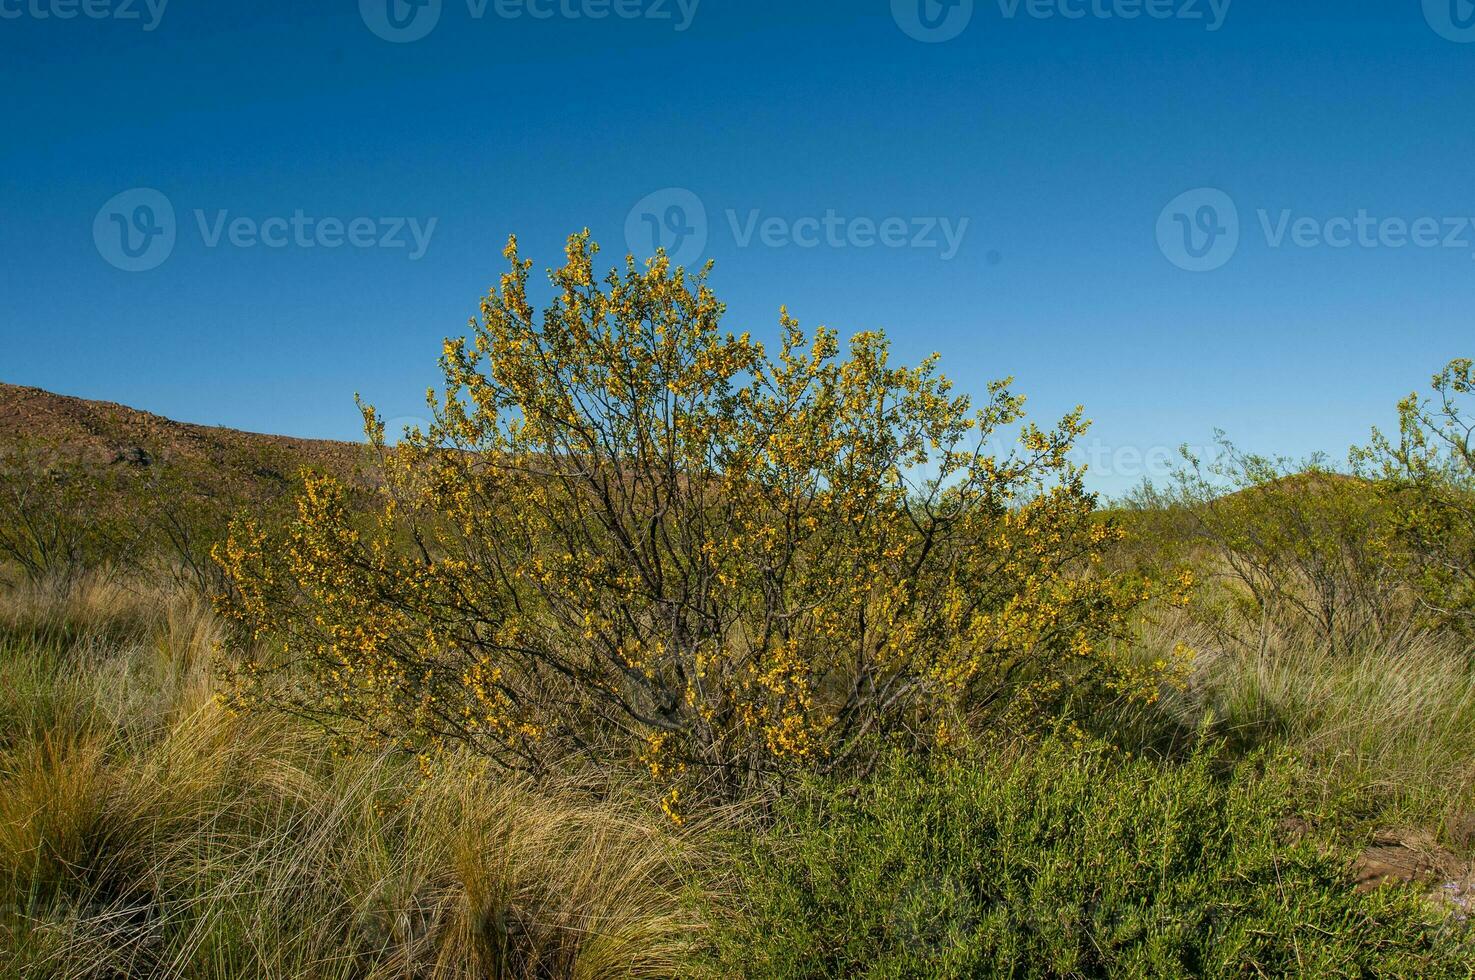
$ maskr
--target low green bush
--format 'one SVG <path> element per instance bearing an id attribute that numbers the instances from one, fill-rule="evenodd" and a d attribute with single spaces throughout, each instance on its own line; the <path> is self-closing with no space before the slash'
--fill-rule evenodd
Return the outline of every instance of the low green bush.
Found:
<path id="1" fill-rule="evenodd" d="M 1226 777 L 1203 752 L 1186 764 L 1166 765 L 1052 741 L 1019 759 L 922 764 L 898 759 L 862 786 L 811 783 L 779 804 L 777 820 L 737 845 L 733 909 L 716 933 L 714 955 L 723 974 L 767 977 L 1470 976 L 1475 960 L 1471 938 L 1411 890 L 1387 888 L 1360 895 L 1350 886 L 1347 861 L 1321 841 L 1288 839 L 1289 777 L 1287 764 L 1244 763 Z"/>

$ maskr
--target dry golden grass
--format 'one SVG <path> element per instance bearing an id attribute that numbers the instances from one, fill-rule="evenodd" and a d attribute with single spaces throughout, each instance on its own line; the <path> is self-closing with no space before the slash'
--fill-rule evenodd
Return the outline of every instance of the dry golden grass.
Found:
<path id="1" fill-rule="evenodd" d="M 666 977 L 697 972 L 704 961 L 704 916 L 722 916 L 732 896 L 713 896 L 713 881 L 732 885 L 729 850 L 699 827 L 675 828 L 618 783 L 583 772 L 539 783 L 508 776 L 471 757 L 447 756 L 426 776 L 413 762 L 393 755 L 339 751 L 309 726 L 267 713 L 232 714 L 215 699 L 222 626 L 206 606 L 185 596 L 133 590 L 100 576 L 65 594 L 37 587 L 0 591 L 0 977 Z M 1337 820 L 1363 815 L 1380 827 L 1431 827 L 1444 845 L 1475 850 L 1475 678 L 1470 651 L 1451 638 L 1426 636 L 1395 645 L 1366 644 L 1332 655 L 1313 637 L 1278 629 L 1259 650 L 1226 649 L 1184 613 L 1180 619 L 1142 627 L 1139 653 L 1153 659 L 1182 639 L 1200 651 L 1190 683 L 1151 706 L 1096 712 L 1096 720 L 1117 743 L 1133 750 L 1187 748 L 1205 735 L 1229 743 L 1231 763 L 1259 746 L 1288 746 L 1302 760 L 1298 778 Z"/>
<path id="2" fill-rule="evenodd" d="M 693 831 L 679 832 L 636 803 L 595 799 L 573 787 L 510 780 L 469 759 L 449 758 L 429 776 L 391 755 L 338 754 L 311 730 L 269 714 L 234 716 L 215 702 L 212 666 L 220 628 L 209 611 L 185 599 L 132 594 L 116 585 L 93 584 L 61 598 L 20 591 L 0 601 L 0 849 L 0 974 L 36 976 L 586 977 L 669 976 L 682 970 L 700 930 L 684 891 Z"/>
<path id="3" fill-rule="evenodd" d="M 1166 690 L 1160 703 L 1149 710 L 1130 709 L 1102 720 L 1121 744 L 1169 747 L 1206 735 L 1224 740 L 1239 754 L 1261 746 L 1289 747 L 1302 764 L 1303 783 L 1342 818 L 1363 816 L 1381 822 L 1402 821 L 1431 828 L 1456 848 L 1475 850 L 1475 656 L 1468 642 L 1449 634 L 1414 633 L 1387 644 L 1370 638 L 1333 653 L 1314 635 L 1286 630 L 1269 631 L 1259 650 L 1227 650 L 1186 618 L 1144 627 L 1141 644 L 1146 656 L 1155 656 L 1182 640 L 1197 651 L 1196 666 L 1185 690 Z"/>

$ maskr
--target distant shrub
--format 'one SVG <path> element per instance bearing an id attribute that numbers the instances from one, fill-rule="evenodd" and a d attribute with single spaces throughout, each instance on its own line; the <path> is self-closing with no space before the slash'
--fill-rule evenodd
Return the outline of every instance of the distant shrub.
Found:
<path id="1" fill-rule="evenodd" d="M 862 786 L 818 782 L 782 801 L 775 825 L 752 836 L 733 856 L 735 901 L 721 916 L 715 956 L 721 973 L 756 977 L 816 977 L 1467 976 L 1475 962 L 1475 947 L 1408 891 L 1386 889 L 1359 895 L 1350 886 L 1345 862 L 1310 842 L 1288 843 L 1278 825 L 1287 814 L 1288 784 L 1281 768 L 1242 767 L 1229 782 L 1215 776 L 1206 756 L 1179 767 L 1119 759 L 1093 748 L 1079 749 L 1054 742 L 1013 762 L 995 757 L 979 766 L 899 760 Z"/>
<path id="2" fill-rule="evenodd" d="M 204 597 L 226 592 L 230 584 L 210 553 L 224 539 L 233 514 L 247 510 L 261 523 L 277 527 L 291 509 L 292 497 L 285 486 L 271 494 L 247 482 L 231 479 L 225 467 L 206 461 L 178 458 L 160 459 L 138 447 L 105 463 L 82 448 L 31 440 L 0 447 L 0 573 L 17 573 L 32 586 L 43 586 L 64 597 L 83 581 L 120 573 L 131 579 L 167 579 Z"/>
<path id="3" fill-rule="evenodd" d="M 1189 558 L 1223 589 L 1205 589 L 1196 607 L 1224 646 L 1267 649 L 1281 637 L 1314 631 L 1327 652 L 1353 649 L 1372 641 L 1397 646 L 1423 630 L 1475 630 L 1475 419 L 1461 400 L 1475 391 L 1475 369 L 1469 359 L 1458 359 L 1432 379 L 1433 398 L 1411 394 L 1399 404 L 1399 430 L 1395 439 L 1374 428 L 1371 444 L 1351 450 L 1351 471 L 1334 467 L 1321 455 L 1300 462 L 1242 452 L 1219 433 L 1217 458 L 1205 461 L 1185 452 L 1185 463 L 1165 486 L 1143 485 L 1124 502 L 1125 525 L 1142 530 L 1138 556 Z"/>
<path id="4" fill-rule="evenodd" d="M 108 467 L 93 465 L 75 458 L 76 453 L 42 444 L 21 443 L 0 448 L 0 572 L 6 563 L 32 584 L 45 584 L 64 594 L 83 576 L 130 560 L 136 549 L 136 530 L 116 508 L 107 506 L 121 482 L 121 474 Z"/>
<path id="5" fill-rule="evenodd" d="M 1399 642 L 1414 625 L 1407 578 L 1395 572 L 1402 544 L 1395 539 L 1386 493 L 1379 483 L 1337 470 L 1323 456 L 1301 461 L 1244 453 L 1219 432 L 1217 457 L 1206 461 L 1185 452 L 1185 461 L 1164 488 L 1145 483 L 1129 500 L 1146 532 L 1162 537 L 1154 546 L 1193 561 L 1210 587 L 1202 590 L 1195 608 L 1223 647 L 1266 650 L 1281 636 L 1313 634 L 1326 651 L 1348 649 L 1368 641 Z"/>
<path id="6" fill-rule="evenodd" d="M 1375 428 L 1370 446 L 1354 450 L 1353 460 L 1361 471 L 1381 480 L 1391 500 L 1397 537 L 1403 545 L 1402 565 L 1416 580 L 1423 606 L 1436 622 L 1475 631 L 1475 417 L 1461 400 L 1475 394 L 1475 364 L 1469 359 L 1455 359 L 1431 380 L 1434 397 L 1425 400 L 1412 393 L 1399 404 L 1399 428 L 1396 441 Z"/>
<path id="7" fill-rule="evenodd" d="M 530 264 L 509 243 L 510 270 L 484 301 L 470 337 L 445 343 L 445 396 L 431 400 L 435 423 L 384 452 L 383 510 L 361 521 L 334 480 L 313 481 L 285 539 L 242 522 L 222 554 L 241 596 L 231 610 L 257 633 L 284 639 L 286 654 L 253 672 L 270 680 L 245 693 L 427 749 L 460 742 L 517 767 L 540 768 L 563 752 L 643 758 L 658 778 L 734 794 L 774 769 L 841 767 L 880 733 L 929 741 L 1097 682 L 1144 693 L 1155 684 L 1116 661 L 1107 642 L 1153 589 L 1137 576 L 1107 574 L 1094 563 L 1117 537 L 1066 455 L 1086 423 L 1077 409 L 1050 431 L 1023 424 L 1019 450 L 1001 458 L 981 451 L 993 434 L 1022 422 L 1023 399 L 995 381 L 978 409 L 937 372 L 935 356 L 915 368 L 892 365 L 883 335 L 859 333 L 844 353 L 834 331 L 805 335 L 785 313 L 779 352 L 719 329 L 723 308 L 700 275 L 670 269 L 664 256 L 596 280 L 588 235 L 571 238 L 565 266 L 550 273 L 556 295 L 539 321 L 527 295 Z M 369 410 L 368 431 L 383 447 L 383 427 Z M 291 666 L 292 685 L 275 682 L 279 666 Z"/>

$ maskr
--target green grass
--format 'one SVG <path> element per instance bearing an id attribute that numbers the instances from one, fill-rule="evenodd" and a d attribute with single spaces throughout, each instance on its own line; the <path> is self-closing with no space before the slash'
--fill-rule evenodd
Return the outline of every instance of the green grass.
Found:
<path id="1" fill-rule="evenodd" d="M 860 787 L 812 786 L 782 803 L 776 823 L 740 843 L 734 907 L 716 942 L 721 972 L 754 977 L 1468 976 L 1475 967 L 1475 948 L 1444 924 L 1444 917 L 1411 890 L 1381 889 L 1363 896 L 1348 888 L 1345 857 L 1313 840 L 1292 843 L 1278 827 L 1289 811 L 1289 777 L 1284 767 L 1243 764 L 1226 781 L 1204 755 L 1180 765 L 1124 760 L 1104 751 L 1052 742 L 1016 758 L 926 766 L 901 759 Z"/>

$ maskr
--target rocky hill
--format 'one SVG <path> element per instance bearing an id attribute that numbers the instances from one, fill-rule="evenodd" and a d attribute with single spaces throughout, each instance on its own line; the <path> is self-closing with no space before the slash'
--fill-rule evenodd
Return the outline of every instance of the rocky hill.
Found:
<path id="1" fill-rule="evenodd" d="M 180 422 L 118 404 L 59 395 L 37 388 L 0 383 L 0 451 L 18 450 L 100 466 L 117 466 L 146 471 L 166 470 L 189 475 L 203 493 L 213 496 L 226 489 L 235 492 L 258 490 L 272 495 L 305 468 L 329 472 L 347 479 L 359 479 L 368 451 L 362 444 L 271 435 Z"/>

